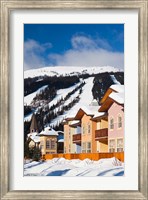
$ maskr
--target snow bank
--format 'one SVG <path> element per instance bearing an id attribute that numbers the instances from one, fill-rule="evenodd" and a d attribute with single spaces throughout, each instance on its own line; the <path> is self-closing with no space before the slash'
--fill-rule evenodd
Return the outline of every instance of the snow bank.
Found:
<path id="1" fill-rule="evenodd" d="M 113 158 L 105 159 L 100 159 L 99 161 L 95 161 L 88 159 L 82 160 L 76 159 L 68 160 L 64 158 L 56 158 L 42 162 L 35 162 L 35 161 L 28 163 L 24 164 L 24 175 L 27 176 L 123 176 L 124 174 L 124 164 L 114 157 Z"/>

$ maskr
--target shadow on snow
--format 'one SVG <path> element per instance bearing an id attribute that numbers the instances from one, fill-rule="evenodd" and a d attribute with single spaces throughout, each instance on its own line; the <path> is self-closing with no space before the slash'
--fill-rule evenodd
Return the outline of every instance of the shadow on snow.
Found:
<path id="1" fill-rule="evenodd" d="M 104 171 L 98 174 L 97 176 L 103 176 L 109 172 L 117 170 L 117 169 L 113 169 L 109 169 L 109 170 Z M 117 175 L 121 172 L 118 173 L 113 176 L 123 176 L 121 175 Z M 118 169 L 124 169 L 121 167 L 119 168 Z M 123 172 L 124 174 L 124 171 Z"/>
<path id="2" fill-rule="evenodd" d="M 48 173 L 46 176 L 61 176 L 67 173 L 70 169 L 65 169 L 67 170 L 59 170 Z"/>

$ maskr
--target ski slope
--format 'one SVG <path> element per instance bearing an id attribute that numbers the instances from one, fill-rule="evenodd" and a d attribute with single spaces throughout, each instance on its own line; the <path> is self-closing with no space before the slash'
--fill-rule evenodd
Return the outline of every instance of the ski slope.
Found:
<path id="1" fill-rule="evenodd" d="M 30 105 L 34 97 L 42 91 L 46 90 L 44 89 L 49 85 L 44 85 L 46 86 L 43 86 L 34 92 L 24 97 L 24 104 L 29 105 Z"/>
<path id="2" fill-rule="evenodd" d="M 90 104 L 93 100 L 92 90 L 94 77 L 90 77 L 86 79 L 85 80 L 85 85 L 83 87 L 82 92 L 80 96 L 80 101 L 73 106 L 70 110 L 65 112 L 64 114 L 59 116 L 53 120 L 50 124 L 52 126 L 54 126 L 62 122 L 65 117 L 68 116 L 75 116 L 75 115 L 79 109 L 80 107 L 85 106 L 89 106 Z M 67 101 L 66 100 L 65 105 L 67 105 Z"/>

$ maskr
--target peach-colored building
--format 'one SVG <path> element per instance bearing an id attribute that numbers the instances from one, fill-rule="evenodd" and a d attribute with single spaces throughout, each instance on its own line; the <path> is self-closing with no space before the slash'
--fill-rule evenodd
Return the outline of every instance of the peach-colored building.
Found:
<path id="1" fill-rule="evenodd" d="M 97 124 L 95 120 L 92 120 L 92 118 L 95 114 L 97 111 L 99 106 L 93 105 L 87 106 L 89 107 L 84 106 L 78 110 L 78 111 L 75 117 L 75 120 L 80 120 L 81 122 L 81 152 L 84 153 L 95 153 L 96 151 L 96 146 L 95 133 L 97 126 Z"/>
<path id="2" fill-rule="evenodd" d="M 107 113 L 103 112 L 98 112 L 97 114 L 93 116 L 92 120 L 96 122 L 95 137 L 95 152 L 108 152 L 108 117 Z"/>
<path id="3" fill-rule="evenodd" d="M 74 133 L 73 134 L 72 141 L 74 145 L 75 153 L 81 153 L 81 121 L 79 120 L 73 120 L 70 125 L 70 127 L 73 127 Z"/>
<path id="4" fill-rule="evenodd" d="M 73 135 L 75 132 L 75 128 L 70 126 L 73 121 L 73 118 L 69 118 L 65 119 L 63 123 L 64 125 L 64 153 L 75 153 L 75 144 L 73 142 Z"/>

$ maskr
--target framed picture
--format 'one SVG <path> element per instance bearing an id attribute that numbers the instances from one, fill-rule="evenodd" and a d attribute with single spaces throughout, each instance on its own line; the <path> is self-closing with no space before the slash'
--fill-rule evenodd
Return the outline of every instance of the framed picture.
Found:
<path id="1" fill-rule="evenodd" d="M 148 52 L 147 21 L 148 13 L 147 0 L 135 1 L 65 1 L 37 1 L 1 0 L 1 108 L 1 199 L 30 199 L 34 198 L 45 199 L 147 199 L 147 124 L 147 93 L 148 89 L 147 56 Z M 105 121 L 107 116 L 103 112 L 112 107 L 116 103 L 124 113 L 125 123 L 121 112 L 114 124 L 114 112 L 110 111 L 109 119 L 110 139 L 106 141 L 106 126 L 102 132 L 95 130 L 94 144 L 86 140 L 81 145 L 80 136 L 83 141 L 83 135 L 73 135 L 72 139 L 74 146 L 69 143 L 69 131 L 67 144 L 64 137 L 64 147 L 60 146 L 62 141 L 57 132 L 62 124 L 64 128 L 64 136 L 66 137 L 66 127 L 70 120 L 70 126 L 79 128 L 79 122 L 84 136 L 86 132 L 91 133 L 92 126 L 97 126 L 97 122 L 101 123 L 99 113 L 88 114 L 91 118 L 91 122 L 86 120 L 87 128 L 82 118 L 83 113 L 90 112 L 83 107 L 82 95 L 84 91 L 88 94 L 87 100 L 93 107 L 100 102 L 99 112 Z M 38 157 L 41 153 L 42 162 L 48 158 L 54 158 L 54 154 L 62 153 L 63 158 L 80 158 L 79 152 L 82 152 L 85 159 L 85 152 L 93 160 L 98 152 L 104 152 L 106 142 L 108 146 L 106 151 L 112 155 L 117 155 L 120 160 L 124 162 L 124 166 L 116 166 L 120 161 L 111 169 L 106 168 L 105 172 L 101 170 L 101 164 L 94 170 L 85 167 L 85 171 L 80 171 L 77 159 L 71 168 L 62 166 L 63 159 L 60 164 L 62 171 L 56 168 L 52 171 L 52 165 L 39 171 Z M 109 86 L 110 91 L 98 96 L 95 91 L 90 99 L 89 87 L 92 80 L 100 85 L 100 95 L 104 84 L 102 77 L 94 66 L 98 64 L 100 66 L 109 64 L 116 65 L 118 69 L 107 67 L 108 75 L 104 74 L 104 81 L 107 75 L 118 88 Z M 50 85 L 54 81 L 59 82 L 59 76 L 66 85 L 61 92 L 61 87 L 51 87 L 48 82 L 48 73 L 50 73 Z M 124 122 L 124 132 L 117 139 L 111 136 L 114 126 L 121 130 Z M 85 65 L 86 69 L 65 68 L 61 67 L 52 69 L 52 65 L 64 66 L 77 65 Z M 56 110 L 55 98 L 57 94 L 61 97 L 60 102 L 63 106 L 61 110 Z M 69 110 L 81 100 L 81 107 L 74 107 L 75 115 L 71 119 Z M 125 107 L 123 106 L 122 89 L 121 85 L 125 83 Z M 48 108 L 48 116 L 41 118 L 42 112 L 46 113 L 47 103 L 50 108 L 50 113 Z M 34 165 L 26 163 L 31 153 Z M 50 65 L 50 72 L 45 70 L 46 65 Z M 72 86 L 74 90 L 68 90 L 64 93 L 65 89 Z M 50 122 L 50 127 L 46 127 L 46 121 Z M 49 133 L 45 145 L 43 140 Z M 99 138 L 101 133 L 103 137 L 103 143 Z M 50 96 L 46 100 L 45 94 L 50 94 Z M 78 76 L 73 76 L 68 74 L 76 73 Z M 34 167 L 38 166 L 38 171 L 34 171 Z M 94 157 L 88 154 L 93 151 Z M 28 152 L 28 147 L 34 150 Z M 34 153 L 39 148 L 41 152 Z M 69 113 L 64 117 L 63 112 Z M 74 100 L 68 101 L 75 96 Z M 87 162 L 94 162 L 88 159 Z M 40 65 L 45 67 L 40 69 Z M 98 68 L 103 70 L 106 68 Z M 114 93 L 110 93 L 111 89 Z"/>

